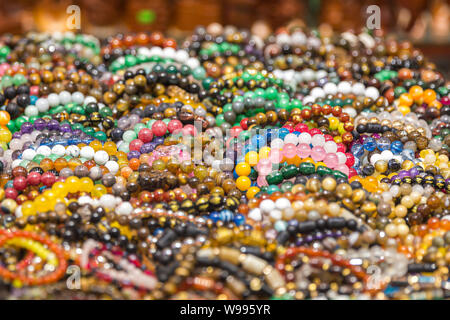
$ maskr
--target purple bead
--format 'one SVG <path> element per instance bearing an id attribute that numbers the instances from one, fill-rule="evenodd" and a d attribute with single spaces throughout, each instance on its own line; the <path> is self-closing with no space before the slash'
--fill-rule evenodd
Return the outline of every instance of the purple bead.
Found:
<path id="1" fill-rule="evenodd" d="M 398 177 L 402 179 L 410 174 L 409 173 L 409 172 L 405 170 L 401 170 L 398 174 Z"/>
<path id="2" fill-rule="evenodd" d="M 376 133 L 375 133 L 371 136 L 376 139 L 380 139 L 381 138 L 380 134 Z"/>
<path id="3" fill-rule="evenodd" d="M 317 232 L 315 235 L 315 239 L 317 240 L 321 240 L 323 239 L 325 235 L 321 232 Z"/>
<path id="4" fill-rule="evenodd" d="M 338 230 L 334 232 L 335 237 L 341 237 L 343 234 L 342 230 Z"/>
<path id="5" fill-rule="evenodd" d="M 59 130 L 60 126 L 58 121 L 56 120 L 52 120 L 48 123 L 47 128 L 50 130 Z"/>
<path id="6" fill-rule="evenodd" d="M 15 139 L 20 139 L 22 135 L 19 131 L 17 131 L 13 134 L 12 138 Z"/>
<path id="7" fill-rule="evenodd" d="M 74 138 L 75 137 L 80 136 L 83 132 L 79 129 L 75 130 L 72 132 Z"/>
<path id="8" fill-rule="evenodd" d="M 152 144 L 150 143 L 146 143 L 141 146 L 140 151 L 143 155 L 144 154 L 152 152 L 155 148 L 156 147 Z"/>
<path id="9" fill-rule="evenodd" d="M 392 177 L 390 181 L 391 182 L 393 182 L 400 176 L 396 175 Z"/>
<path id="10" fill-rule="evenodd" d="M 153 142 L 157 145 L 159 145 L 163 143 L 164 142 L 164 138 L 162 137 L 155 137 L 152 142 Z"/>
<path id="11" fill-rule="evenodd" d="M 410 169 L 409 172 L 409 173 L 412 178 L 416 177 L 419 173 L 419 170 L 415 167 L 414 167 Z"/>
<path id="12" fill-rule="evenodd" d="M 21 130 L 19 130 L 23 133 L 31 133 L 33 130 L 33 124 L 32 124 L 29 122 L 24 122 L 21 127 Z"/>
<path id="13" fill-rule="evenodd" d="M 133 158 L 139 158 L 141 154 L 139 151 L 135 150 L 131 151 L 130 151 L 127 156 L 128 160 L 131 160 Z"/>
<path id="14" fill-rule="evenodd" d="M 296 246 L 302 246 L 304 243 L 303 238 L 298 238 L 296 241 Z"/>
<path id="15" fill-rule="evenodd" d="M 309 243 L 314 241 L 314 237 L 311 235 L 307 235 L 305 238 L 305 242 L 308 243 Z"/>
<path id="16" fill-rule="evenodd" d="M 60 126 L 60 130 L 63 132 L 72 132 L 72 130 L 70 125 L 66 123 L 65 123 Z"/>
<path id="17" fill-rule="evenodd" d="M 46 122 L 41 118 L 39 118 L 35 120 L 34 125 L 35 129 L 41 131 L 46 127 Z"/>

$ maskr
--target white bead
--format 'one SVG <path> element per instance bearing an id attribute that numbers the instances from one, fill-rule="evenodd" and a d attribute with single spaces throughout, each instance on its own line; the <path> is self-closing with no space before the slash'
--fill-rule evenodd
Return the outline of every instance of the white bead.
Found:
<path id="1" fill-rule="evenodd" d="M 357 111 L 352 107 L 344 107 L 342 111 L 347 113 L 350 117 L 355 118 L 357 115 Z"/>
<path id="2" fill-rule="evenodd" d="M 315 72 L 311 69 L 304 69 L 302 72 L 303 81 L 308 82 L 313 81 L 315 77 Z"/>
<path id="3" fill-rule="evenodd" d="M 279 34 L 276 39 L 277 44 L 281 45 L 284 44 L 289 44 L 291 41 L 291 37 L 287 34 L 281 33 L 283 34 Z"/>
<path id="4" fill-rule="evenodd" d="M 379 96 L 379 93 L 378 89 L 372 86 L 369 86 L 371 87 L 366 88 L 365 92 L 365 96 L 371 98 L 372 100 L 376 100 Z"/>
<path id="5" fill-rule="evenodd" d="M 279 149 L 283 148 L 284 144 L 284 141 L 282 140 L 283 139 L 277 138 L 271 141 L 271 148 L 278 149 Z"/>
<path id="6" fill-rule="evenodd" d="M 66 91 L 63 91 L 59 93 L 59 99 L 61 104 L 64 105 L 69 103 L 72 102 L 72 96 L 70 92 Z"/>
<path id="7" fill-rule="evenodd" d="M 102 165 L 106 163 L 109 159 L 109 156 L 107 152 L 102 150 L 98 150 L 100 151 L 95 152 L 94 159 L 97 164 Z"/>
<path id="8" fill-rule="evenodd" d="M 79 147 L 78 147 L 74 145 L 70 145 L 66 150 L 66 155 L 68 155 L 74 157 L 78 157 L 80 155 L 80 151 Z"/>
<path id="9" fill-rule="evenodd" d="M 383 160 L 383 155 L 379 154 L 373 154 L 370 159 L 370 163 L 373 165 L 379 160 Z"/>
<path id="10" fill-rule="evenodd" d="M 275 208 L 275 203 L 270 199 L 266 199 L 262 201 L 261 202 L 259 206 L 260 210 L 264 213 L 268 213 Z"/>
<path id="11" fill-rule="evenodd" d="M 349 94 L 351 92 L 352 88 L 350 83 L 346 81 L 343 81 L 338 84 L 338 92 L 340 92 L 344 94 Z"/>
<path id="12" fill-rule="evenodd" d="M 298 143 L 298 136 L 292 133 L 290 133 L 286 135 L 284 139 L 284 143 L 287 144 L 287 143 L 291 143 L 295 145 L 299 144 Z"/>
<path id="13" fill-rule="evenodd" d="M 325 97 L 325 93 L 323 89 L 319 87 L 316 87 L 311 90 L 310 95 L 314 97 L 315 99 L 320 98 L 321 98 Z"/>
<path id="14" fill-rule="evenodd" d="M 163 53 L 166 58 L 171 59 L 175 59 L 176 55 L 175 49 L 174 49 L 170 47 L 167 47 L 163 49 Z"/>
<path id="15" fill-rule="evenodd" d="M 84 100 L 83 105 L 88 105 L 90 103 L 95 103 L 97 102 L 96 98 L 91 96 L 87 96 Z"/>
<path id="16" fill-rule="evenodd" d="M 89 160 L 91 160 L 93 157 L 94 159 L 95 151 L 92 147 L 88 146 L 84 146 L 86 147 L 81 148 L 80 152 L 80 156 Z"/>
<path id="17" fill-rule="evenodd" d="M 105 163 L 105 167 L 114 175 L 119 171 L 119 166 L 117 162 L 115 161 L 108 161 Z"/>
<path id="18" fill-rule="evenodd" d="M 260 221 L 262 220 L 262 216 L 261 211 L 259 208 L 254 208 L 249 212 L 248 217 L 249 218 L 255 221 Z"/>
<path id="19" fill-rule="evenodd" d="M 274 210 L 272 210 L 269 214 L 270 218 L 276 221 L 277 221 L 282 219 L 282 212 L 280 210 L 276 209 Z"/>
<path id="20" fill-rule="evenodd" d="M 45 157 L 50 156 L 51 152 L 51 149 L 47 146 L 41 146 L 36 150 L 37 154 L 39 154 L 45 156 Z"/>
<path id="21" fill-rule="evenodd" d="M 127 201 L 123 201 L 116 209 L 116 213 L 120 215 L 127 215 L 131 214 L 131 213 L 133 209 L 132 205 Z"/>
<path id="22" fill-rule="evenodd" d="M 11 166 L 14 170 L 14 168 L 20 166 L 20 164 L 22 161 L 21 159 L 17 159 L 13 161 L 12 162 Z"/>
<path id="23" fill-rule="evenodd" d="M 54 93 L 50 93 L 47 98 L 48 102 L 51 107 L 54 107 L 59 105 L 60 101 L 58 94 Z"/>
<path id="24" fill-rule="evenodd" d="M 315 146 L 324 146 L 325 142 L 325 138 L 324 136 L 320 134 L 317 134 L 313 136 L 311 140 L 311 145 L 312 143 L 313 147 Z"/>
<path id="25" fill-rule="evenodd" d="M 106 209 L 112 209 L 114 208 L 116 204 L 116 200 L 114 196 L 110 194 L 105 194 L 100 197 L 100 205 Z"/>
<path id="26" fill-rule="evenodd" d="M 313 103 L 315 102 L 315 98 L 313 96 L 309 95 L 308 94 L 305 98 L 304 96 L 303 103 L 304 104 Z"/>
<path id="27" fill-rule="evenodd" d="M 298 138 L 300 144 L 305 143 L 305 144 L 309 144 L 311 143 L 311 139 L 312 139 L 310 134 L 306 132 L 304 132 L 300 134 Z"/>
<path id="28" fill-rule="evenodd" d="M 73 93 L 72 94 L 72 102 L 73 102 L 80 105 L 82 104 L 84 100 L 84 94 L 78 91 Z"/>
<path id="29" fill-rule="evenodd" d="M 324 143 L 324 148 L 327 153 L 336 153 L 337 151 L 337 144 L 333 141 L 328 141 Z"/>
<path id="30" fill-rule="evenodd" d="M 36 102 L 36 106 L 40 113 L 41 112 L 47 112 L 49 109 L 49 103 L 47 99 L 43 98 L 39 98 Z"/>
<path id="31" fill-rule="evenodd" d="M 361 96 L 365 94 L 365 88 L 364 84 L 357 82 L 358 83 L 353 84 L 352 89 L 352 93 L 358 96 Z"/>
<path id="32" fill-rule="evenodd" d="M 291 202 L 286 198 L 278 198 L 275 203 L 275 207 L 279 210 L 284 210 L 290 207 L 291 207 Z"/>
<path id="33" fill-rule="evenodd" d="M 304 45 L 306 42 L 307 38 L 305 34 L 303 32 L 297 31 L 298 32 L 294 32 L 291 36 L 291 40 L 292 44 L 297 45 Z"/>
<path id="34" fill-rule="evenodd" d="M 186 65 L 187 65 L 192 69 L 193 69 L 197 68 L 200 64 L 198 60 L 198 59 L 192 57 L 188 59 L 187 58 Z"/>
<path id="35" fill-rule="evenodd" d="M 27 149 L 23 152 L 22 157 L 24 160 L 28 160 L 30 161 L 34 159 L 32 158 L 34 158 L 36 154 L 35 150 L 31 149 Z"/>
<path id="36" fill-rule="evenodd" d="M 345 164 L 347 160 L 347 159 L 346 155 L 342 152 L 337 152 L 336 154 L 338 158 L 338 163 L 341 164 Z"/>
<path id="37" fill-rule="evenodd" d="M 393 153 L 389 150 L 383 150 L 381 154 L 382 160 L 388 161 L 393 158 Z"/>
<path id="38" fill-rule="evenodd" d="M 328 74 L 327 73 L 325 70 L 318 70 L 316 73 L 316 78 L 317 80 L 327 77 Z"/>
<path id="39" fill-rule="evenodd" d="M 158 56 L 162 57 L 163 53 L 163 51 L 161 47 L 155 46 L 150 49 L 150 56 Z"/>
<path id="40" fill-rule="evenodd" d="M 39 112 L 38 108 L 36 106 L 30 105 L 26 107 L 24 111 L 25 115 L 29 117 L 34 116 L 38 116 Z"/>
<path id="41" fill-rule="evenodd" d="M 338 89 L 335 83 L 329 82 L 324 85 L 323 89 L 327 95 L 331 94 L 332 95 L 336 95 Z"/>
<path id="42" fill-rule="evenodd" d="M 185 62 L 189 57 L 189 55 L 187 51 L 183 50 L 178 50 L 176 53 L 176 60 L 180 62 L 181 63 L 185 63 Z"/>
<path id="43" fill-rule="evenodd" d="M 92 200 L 93 200 L 91 197 L 87 196 L 83 196 L 79 197 L 77 201 L 80 205 L 91 204 L 92 204 Z"/>
<path id="44" fill-rule="evenodd" d="M 56 145 L 52 148 L 51 152 L 53 152 L 51 153 L 57 155 L 61 157 L 65 155 L 66 150 L 64 146 L 62 145 Z"/>

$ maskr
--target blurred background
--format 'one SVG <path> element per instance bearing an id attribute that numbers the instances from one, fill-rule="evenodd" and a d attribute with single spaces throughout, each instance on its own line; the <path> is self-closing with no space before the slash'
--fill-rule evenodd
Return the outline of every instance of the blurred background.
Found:
<path id="1" fill-rule="evenodd" d="M 450 0 L 12 0 L 0 0 L 0 33 L 20 33 L 32 30 L 45 31 L 64 30 L 66 27 L 67 7 L 74 4 L 81 8 L 81 31 L 101 37 L 111 35 L 119 32 L 148 31 L 157 30 L 164 31 L 170 36 L 180 39 L 198 25 L 207 25 L 214 22 L 248 28 L 264 26 L 265 30 L 273 31 L 292 22 L 325 32 L 331 29 L 342 31 L 352 30 L 359 31 L 365 27 L 367 16 L 366 7 L 375 4 L 381 8 L 381 24 L 385 33 L 394 35 L 398 39 L 409 39 L 440 67 L 449 71 L 450 57 Z"/>

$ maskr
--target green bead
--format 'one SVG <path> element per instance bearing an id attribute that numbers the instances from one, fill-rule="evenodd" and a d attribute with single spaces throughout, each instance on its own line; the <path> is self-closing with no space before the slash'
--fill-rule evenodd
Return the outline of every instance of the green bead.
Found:
<path id="1" fill-rule="evenodd" d="M 407 90 L 403 87 L 402 87 L 399 86 L 394 88 L 394 97 L 397 98 L 402 94 L 407 92 Z"/>
<path id="2" fill-rule="evenodd" d="M 72 108 L 71 113 L 84 115 L 85 113 L 85 108 L 79 105 L 76 105 Z"/>
<path id="3" fill-rule="evenodd" d="M 39 154 L 35 155 L 35 156 L 32 161 L 38 164 L 40 164 L 40 163 L 45 157 L 44 155 Z"/>
<path id="4" fill-rule="evenodd" d="M 332 173 L 335 179 L 344 178 L 346 179 L 347 177 L 348 179 L 347 175 L 346 175 L 343 173 L 339 171 L 335 170 L 333 170 L 333 173 Z"/>
<path id="5" fill-rule="evenodd" d="M 97 139 L 101 141 L 105 141 L 107 140 L 107 136 L 105 132 L 101 131 L 96 131 L 98 132 L 95 132 L 93 136 Z"/>
<path id="6" fill-rule="evenodd" d="M 118 151 L 121 151 L 127 153 L 129 152 L 129 142 L 127 142 L 123 141 L 125 142 L 121 143 L 118 149 Z"/>
<path id="7" fill-rule="evenodd" d="M 20 129 L 23 123 L 27 122 L 27 119 L 23 116 L 19 116 L 19 117 L 15 119 L 15 127 L 19 129 Z"/>
<path id="8" fill-rule="evenodd" d="M 280 190 L 280 188 L 276 185 L 270 185 L 269 187 L 268 185 L 267 192 L 269 195 L 274 193 L 275 192 L 281 191 Z"/>
<path id="9" fill-rule="evenodd" d="M 286 181 L 281 184 L 281 190 L 283 193 L 291 191 L 292 187 L 293 187 L 293 183 L 290 181 Z"/>
<path id="10" fill-rule="evenodd" d="M 81 130 L 83 129 L 83 125 L 80 123 L 76 123 L 74 124 L 73 124 L 71 128 L 73 129 L 71 130 Z"/>
<path id="11" fill-rule="evenodd" d="M 135 66 L 138 62 L 138 60 L 135 56 L 131 55 L 126 55 L 125 58 L 125 64 L 127 67 L 131 67 Z"/>
<path id="12" fill-rule="evenodd" d="M 123 136 L 123 140 L 128 143 L 137 138 L 137 136 L 136 132 L 135 132 L 131 130 L 128 130 L 124 132 Z"/>
<path id="13" fill-rule="evenodd" d="M 283 176 L 281 172 L 277 171 L 275 171 L 266 176 L 266 179 L 267 183 L 272 185 L 274 184 L 278 184 L 282 182 L 283 182 Z"/>
<path id="14" fill-rule="evenodd" d="M 86 134 L 91 136 L 94 135 L 95 131 L 94 128 L 90 127 L 85 127 L 83 131 L 85 134 L 86 132 Z"/>
<path id="15" fill-rule="evenodd" d="M 53 161 L 54 161 L 60 157 L 59 155 L 55 154 L 51 154 L 47 157 L 50 159 Z"/>
<path id="16" fill-rule="evenodd" d="M 201 80 L 205 79 L 206 75 L 206 72 L 204 68 L 200 66 L 196 68 L 192 71 L 192 73 L 193 77 L 197 80 Z"/>
<path id="17" fill-rule="evenodd" d="M 224 116 L 223 114 L 220 114 L 216 116 L 216 126 L 218 126 L 222 125 L 225 121 Z"/>
<path id="18" fill-rule="evenodd" d="M 152 69 L 153 72 L 159 73 L 164 71 L 164 67 L 160 64 L 156 64 Z"/>
<path id="19" fill-rule="evenodd" d="M 133 129 L 136 134 L 138 134 L 141 129 L 145 128 L 145 124 L 141 123 L 139 123 L 135 125 L 134 129 Z"/>
<path id="20" fill-rule="evenodd" d="M 205 90 L 209 90 L 211 85 L 214 81 L 215 80 L 211 77 L 209 77 L 205 78 L 202 82 L 202 84 Z"/>
<path id="21" fill-rule="evenodd" d="M 310 163 L 305 162 L 301 163 L 299 167 L 300 173 L 304 174 L 305 175 L 309 175 L 315 173 L 315 165 L 311 163 Z"/>
<path id="22" fill-rule="evenodd" d="M 10 48 L 7 46 L 2 46 L 0 49 L 0 57 L 5 58 L 10 54 Z"/>
<path id="23" fill-rule="evenodd" d="M 10 120 L 7 125 L 7 128 L 13 133 L 17 131 L 18 129 L 15 124 L 15 120 Z"/>
<path id="24" fill-rule="evenodd" d="M 170 65 L 166 68 L 166 72 L 170 74 L 173 74 L 178 72 L 178 71 L 175 65 Z"/>
<path id="25" fill-rule="evenodd" d="M 327 167 L 323 166 L 318 166 L 317 171 L 317 173 L 321 176 L 332 174 L 333 170 Z"/>
<path id="26" fill-rule="evenodd" d="M 282 168 L 280 171 L 282 174 L 284 179 L 289 179 L 296 176 L 298 173 L 299 172 L 297 167 L 296 166 L 292 164 L 293 165 L 288 165 Z"/>
<path id="27" fill-rule="evenodd" d="M 13 80 L 13 84 L 16 86 L 18 86 L 27 82 L 27 80 L 24 75 L 17 73 L 19 74 L 14 75 Z"/>
<path id="28" fill-rule="evenodd" d="M 110 109 L 110 108 L 106 106 L 104 107 L 103 108 L 99 110 L 100 115 L 104 117 L 108 116 L 112 116 L 113 114 L 112 109 Z"/>

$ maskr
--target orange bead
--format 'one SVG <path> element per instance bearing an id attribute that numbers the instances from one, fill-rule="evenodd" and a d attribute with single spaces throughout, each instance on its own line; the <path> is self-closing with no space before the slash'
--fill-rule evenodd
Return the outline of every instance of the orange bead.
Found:
<path id="1" fill-rule="evenodd" d="M 399 104 L 402 105 L 410 107 L 413 103 L 413 99 L 411 95 L 406 93 L 401 94 L 401 95 L 399 99 Z"/>
<path id="2" fill-rule="evenodd" d="M 431 89 L 426 89 L 428 90 L 425 90 L 423 95 L 424 101 L 425 103 L 429 104 L 436 100 L 436 93 L 435 91 Z"/>
<path id="3" fill-rule="evenodd" d="M 44 158 L 40 163 L 40 167 L 45 171 L 48 171 L 54 169 L 54 164 L 52 160 L 48 158 Z"/>
<path id="4" fill-rule="evenodd" d="M 127 167 L 123 167 L 120 171 L 123 178 L 124 177 L 126 180 L 130 176 L 133 171 L 130 167 L 126 166 Z"/>
<path id="5" fill-rule="evenodd" d="M 415 85 L 410 88 L 409 93 L 414 100 L 416 101 L 423 97 L 423 91 L 422 87 L 418 86 L 419 85 Z"/>
<path id="6" fill-rule="evenodd" d="M 6 111 L 0 111 L 0 125 L 5 126 L 9 123 L 10 119 L 10 114 Z"/>
<path id="7" fill-rule="evenodd" d="M 68 165 L 67 160 L 63 158 L 57 158 L 54 163 L 54 167 L 58 172 L 62 170 L 62 169 L 67 167 Z"/>
<path id="8" fill-rule="evenodd" d="M 136 158 L 131 158 L 133 159 L 130 159 L 128 164 L 130 168 L 134 171 L 138 170 L 138 169 L 140 165 L 140 160 Z"/>

